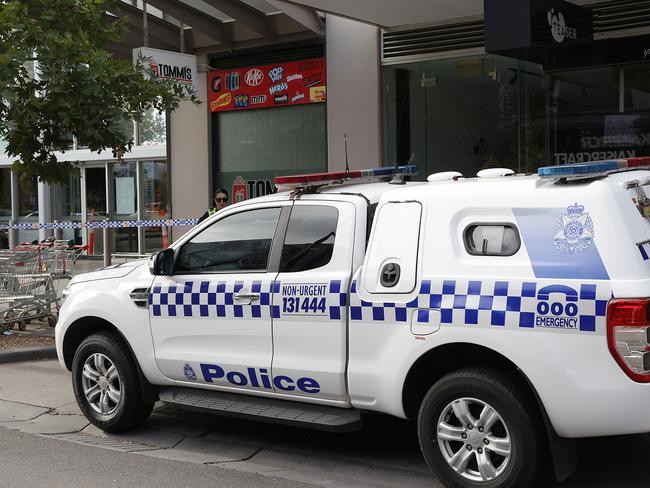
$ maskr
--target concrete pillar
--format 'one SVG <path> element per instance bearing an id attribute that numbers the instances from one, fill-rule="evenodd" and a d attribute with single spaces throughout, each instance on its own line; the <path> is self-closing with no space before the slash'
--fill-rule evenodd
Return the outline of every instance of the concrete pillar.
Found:
<path id="1" fill-rule="evenodd" d="M 200 71 L 197 75 L 198 90 L 197 94 L 202 103 L 196 106 L 189 101 L 183 102 L 180 107 L 171 113 L 169 119 L 170 142 L 168 148 L 168 160 L 171 177 L 171 194 L 172 218 L 198 218 L 203 214 L 210 204 L 211 200 L 210 191 L 211 183 L 210 179 L 209 140 L 209 111 L 207 101 L 207 73 Z M 174 227 L 172 235 L 174 241 L 189 229 L 184 226 Z M 200 55 L 197 60 L 197 64 L 207 64 L 207 56 Z"/>
<path id="2" fill-rule="evenodd" d="M 52 207 L 51 203 L 52 189 L 48 184 L 39 181 L 37 185 L 38 193 L 39 224 L 42 224 L 52 222 Z M 39 231 L 39 240 L 41 241 L 52 236 L 52 229 L 45 229 L 41 228 Z"/>
<path id="3" fill-rule="evenodd" d="M 381 91 L 379 33 L 378 27 L 328 14 L 326 18 L 327 103 L 328 167 L 331 172 L 345 169 L 345 160 L 344 137 L 347 133 L 348 145 L 348 157 L 351 169 L 371 168 L 381 164 Z"/>

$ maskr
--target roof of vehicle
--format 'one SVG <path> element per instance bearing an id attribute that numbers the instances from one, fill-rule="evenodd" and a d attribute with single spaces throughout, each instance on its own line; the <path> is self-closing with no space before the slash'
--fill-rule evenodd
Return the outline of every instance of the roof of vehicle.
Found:
<path id="1" fill-rule="evenodd" d="M 427 184 L 422 182 L 408 182 L 404 185 L 398 185 L 385 182 L 380 182 L 374 183 L 340 184 L 318 188 L 316 192 L 312 191 L 302 193 L 300 199 L 316 199 L 320 198 L 324 195 L 349 194 L 361 194 L 372 203 L 377 203 L 385 192 L 399 188 L 419 186 Z M 234 205 L 279 201 L 290 200 L 292 192 L 288 191 L 284 191 L 259 197 L 236 204 Z"/>
<path id="2" fill-rule="evenodd" d="M 428 182 L 407 182 L 404 186 L 387 182 L 351 183 L 339 184 L 322 187 L 314 191 L 308 191 L 301 194 L 300 198 L 304 200 L 319 199 L 326 195 L 331 196 L 338 194 L 361 194 L 372 203 L 378 203 L 385 194 L 387 199 L 403 200 L 408 199 L 428 199 L 434 196 L 456 196 L 461 195 L 465 198 L 482 199 L 486 204 L 496 198 L 500 200 L 520 196 L 527 201 L 544 198 L 537 192 L 546 191 L 571 192 L 600 181 L 618 182 L 648 176 L 648 170 L 629 170 L 611 174 L 598 178 L 570 181 L 565 184 L 559 184 L 553 179 L 541 178 L 536 174 L 522 174 L 484 178 L 477 177 Z M 292 192 L 284 191 L 248 200 L 237 205 L 278 201 L 285 201 L 291 198 Z"/>
<path id="3" fill-rule="evenodd" d="M 646 169 L 638 169 L 618 172 L 596 178 L 575 180 L 566 182 L 559 182 L 553 179 L 541 178 L 536 174 L 517 175 L 487 178 L 462 178 L 454 180 L 431 182 L 406 189 L 393 187 L 392 191 L 383 195 L 383 200 L 408 200 L 415 199 L 424 201 L 434 198 L 438 200 L 448 198 L 452 199 L 461 198 L 468 202 L 468 206 L 477 206 L 477 199 L 481 205 L 489 206 L 494 203 L 501 205 L 518 205 L 524 203 L 544 204 L 551 195 L 561 198 L 585 192 L 591 193 L 605 187 L 641 178 L 647 178 L 650 172 Z"/>

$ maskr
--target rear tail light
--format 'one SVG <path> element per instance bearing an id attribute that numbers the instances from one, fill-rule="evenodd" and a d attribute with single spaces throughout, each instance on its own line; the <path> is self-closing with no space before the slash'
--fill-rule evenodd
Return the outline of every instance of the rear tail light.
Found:
<path id="1" fill-rule="evenodd" d="M 607 313 L 607 329 L 609 349 L 614 358 L 629 377 L 635 381 L 646 383 L 650 382 L 650 300 L 632 299 L 616 299 L 609 302 Z"/>

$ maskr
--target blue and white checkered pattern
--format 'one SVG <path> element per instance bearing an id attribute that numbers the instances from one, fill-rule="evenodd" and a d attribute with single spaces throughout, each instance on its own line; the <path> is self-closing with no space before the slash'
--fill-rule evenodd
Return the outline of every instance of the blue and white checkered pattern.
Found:
<path id="1" fill-rule="evenodd" d="M 327 303 L 328 307 L 329 318 L 332 320 L 340 320 L 345 313 L 348 302 L 348 298 L 347 285 L 344 289 L 341 280 L 332 280 L 329 284 Z"/>
<path id="2" fill-rule="evenodd" d="M 58 228 L 65 229 L 88 228 L 119 228 L 150 227 L 194 225 L 198 222 L 198 219 L 160 219 L 156 220 L 140 220 L 118 221 L 111 221 L 105 220 L 101 221 L 79 222 L 22 223 L 4 223 L 0 224 L 0 230 L 17 229 L 29 229 L 33 230 L 44 229 L 54 229 Z"/>
<path id="3" fill-rule="evenodd" d="M 163 285 L 157 284 L 152 287 L 149 297 L 149 303 L 152 316 L 157 317 L 194 317 L 235 319 L 239 318 L 254 319 L 271 319 L 271 295 L 274 284 L 272 280 L 264 281 L 219 281 L 197 280 L 172 283 Z M 260 295 L 260 300 L 249 305 L 237 304 L 233 296 L 243 289 Z M 274 310 L 278 315 L 280 310 Z"/>
<path id="4" fill-rule="evenodd" d="M 163 285 L 154 285 L 150 293 L 149 301 L 152 317 L 184 317 L 236 319 L 275 318 L 290 316 L 292 314 L 281 314 L 280 304 L 282 303 L 281 282 L 269 280 L 265 281 L 256 280 L 248 281 L 215 281 L 202 280 L 176 282 Z M 330 320 L 340 320 L 344 316 L 348 298 L 348 293 L 340 280 L 332 280 L 327 284 L 326 315 Z M 237 304 L 233 296 L 242 290 L 260 294 L 260 300 L 249 305 Z"/>
<path id="5" fill-rule="evenodd" d="M 326 316 L 331 320 L 342 320 L 349 300 L 351 321 L 398 323 L 412 322 L 428 323 L 433 309 L 439 311 L 441 324 L 531 328 L 539 327 L 535 319 L 540 316 L 539 305 L 544 302 L 547 312 L 542 316 L 551 320 L 560 318 L 551 311 L 551 305 L 555 303 L 565 308 L 569 304 L 575 304 L 575 313 L 571 317 L 575 322 L 575 328 L 587 332 L 595 332 L 599 323 L 604 323 L 607 305 L 611 292 L 605 284 L 578 284 L 574 296 L 570 299 L 555 289 L 550 296 L 543 297 L 545 287 L 557 288 L 557 282 L 514 280 L 507 281 L 453 280 L 433 280 L 425 279 L 421 283 L 417 297 L 408 303 L 362 301 L 356 291 L 356 282 L 352 282 L 349 296 L 341 280 L 331 280 L 327 286 Z M 228 281 L 189 280 L 154 286 L 151 291 L 149 301 L 152 316 L 239 319 L 267 319 L 293 316 L 281 312 L 282 294 L 281 282 L 272 280 Z M 233 295 L 243 290 L 260 294 L 260 300 L 249 305 L 237 304 Z"/>
<path id="6" fill-rule="evenodd" d="M 440 310 L 440 323 L 451 325 L 488 325 L 493 326 L 531 328 L 535 328 L 538 303 L 537 291 L 550 283 L 523 281 L 435 280 L 425 279 L 421 283 L 420 289 L 417 297 L 409 303 L 399 304 L 388 302 L 367 302 L 360 299 L 356 292 L 356 282 L 352 282 L 350 301 L 350 317 L 352 321 L 411 322 L 411 312 L 416 313 L 414 320 L 419 323 L 428 323 L 431 309 Z M 610 291 L 605 289 L 599 290 L 597 284 L 581 284 L 576 303 L 578 307 L 578 328 L 582 331 L 595 331 L 598 318 L 605 318 Z"/>
<path id="7" fill-rule="evenodd" d="M 645 241 L 647 242 L 642 242 L 637 244 L 640 253 L 643 260 L 646 264 L 650 266 L 650 241 Z"/>

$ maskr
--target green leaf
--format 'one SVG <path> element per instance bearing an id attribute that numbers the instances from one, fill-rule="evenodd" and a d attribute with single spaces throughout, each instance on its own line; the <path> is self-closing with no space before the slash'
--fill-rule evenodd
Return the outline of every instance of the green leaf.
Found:
<path id="1" fill-rule="evenodd" d="M 144 112 L 152 108 L 162 112 L 176 109 L 183 99 L 198 103 L 197 96 L 185 93 L 168 80 L 144 79 L 145 64 L 112 58 L 106 47 L 110 42 L 118 42 L 127 31 L 126 19 L 110 20 L 106 12 L 121 14 L 115 0 L 1 0 L 0 5 L 0 101 L 0 134 L 6 139 L 8 156 L 17 158 L 13 168 L 26 178 L 36 177 L 51 183 L 62 182 L 74 168 L 70 163 L 57 161 L 52 149 L 66 147 L 71 133 L 94 151 L 109 150 L 118 158 L 133 146 L 132 135 L 120 129 L 118 121 L 125 117 L 140 120 Z M 36 53 L 38 60 L 38 80 L 34 80 L 30 63 Z"/>

